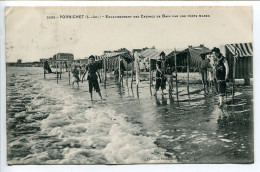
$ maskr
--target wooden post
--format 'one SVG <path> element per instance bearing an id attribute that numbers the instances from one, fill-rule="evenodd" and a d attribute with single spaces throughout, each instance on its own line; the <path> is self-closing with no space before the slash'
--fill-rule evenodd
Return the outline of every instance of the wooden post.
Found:
<path id="1" fill-rule="evenodd" d="M 188 53 L 189 49 L 188 48 L 187 53 L 187 91 L 189 95 L 189 51 Z"/>
<path id="2" fill-rule="evenodd" d="M 140 79 L 140 68 L 139 64 L 140 66 L 139 61 L 139 55 L 138 57 L 137 52 L 135 56 L 135 61 L 136 75 L 136 80 L 137 92 L 138 90 Z"/>
<path id="3" fill-rule="evenodd" d="M 61 79 L 61 61 L 59 61 L 59 65 L 60 73 L 60 81 Z"/>
<path id="4" fill-rule="evenodd" d="M 152 83 L 151 81 L 151 86 L 155 86 L 153 84 L 153 80 L 154 76 L 153 78 L 154 72 L 152 69 L 152 65 L 150 62 L 151 74 L 151 79 Z M 151 62 L 151 60 L 149 61 Z"/>
<path id="5" fill-rule="evenodd" d="M 45 73 L 46 74 L 45 70 L 44 66 L 45 67 L 43 62 L 44 75 L 44 79 L 46 79 Z"/>
<path id="6" fill-rule="evenodd" d="M 134 66 L 134 62 L 132 62 L 132 66 L 131 75 L 131 88 L 132 90 L 133 80 L 133 72 Z"/>
<path id="7" fill-rule="evenodd" d="M 234 57 L 233 66 L 233 76 L 232 89 L 232 102 L 234 105 L 234 97 L 235 87 L 234 89 L 235 81 L 235 70 L 236 62 L 236 58 L 234 55 L 233 59 Z"/>
<path id="8" fill-rule="evenodd" d="M 175 68 L 176 80 L 176 92 L 177 102 L 178 100 L 178 85 L 177 81 L 178 83 L 177 74 L 177 61 L 176 52 L 176 48 L 174 51 L 175 64 Z"/>
<path id="9" fill-rule="evenodd" d="M 111 68 L 109 67 L 111 67 L 110 63 L 111 63 L 109 59 L 107 59 L 108 64 L 107 62 L 108 66 L 109 77 L 111 77 Z"/>
<path id="10" fill-rule="evenodd" d="M 104 66 L 103 64 L 105 63 L 103 62 L 102 61 L 100 58 L 99 60 L 98 58 L 98 62 L 100 63 L 100 61 L 101 60 L 101 64 L 103 67 L 101 67 L 100 71 L 99 69 L 100 73 L 99 71 L 100 75 L 101 82 L 103 82 L 104 78 L 103 79 L 104 76 L 103 75 L 104 69 L 103 71 Z"/>
<path id="11" fill-rule="evenodd" d="M 69 61 L 67 61 L 67 66 L 69 78 L 69 86 L 70 84 L 70 68 Z"/>
<path id="12" fill-rule="evenodd" d="M 58 68 L 57 55 L 56 56 L 56 68 L 57 80 L 57 85 L 58 83 L 58 76 L 59 78 L 58 73 Z"/>
<path id="13" fill-rule="evenodd" d="M 106 82 L 107 76 L 107 72 L 106 67 L 107 69 L 106 59 L 104 59 L 104 87 L 106 90 Z"/>
<path id="14" fill-rule="evenodd" d="M 119 78 L 118 79 L 121 86 L 121 72 L 120 59 L 120 54 L 118 58 L 119 63 L 118 64 L 118 68 Z"/>
<path id="15" fill-rule="evenodd" d="M 126 65 L 126 84 L 128 88 L 128 62 Z"/>
<path id="16" fill-rule="evenodd" d="M 149 57 L 149 74 L 150 88 L 150 93 L 152 97 L 152 86 L 153 80 L 152 71 L 151 67 L 152 68 L 151 60 Z"/>
<path id="17" fill-rule="evenodd" d="M 131 77 L 131 90 L 133 87 L 132 88 L 133 83 L 133 74 L 134 64 L 134 60 L 132 63 Z M 133 52 L 133 56 L 134 58 L 134 54 Z"/>
<path id="18" fill-rule="evenodd" d="M 151 67 L 152 67 L 151 63 L 151 59 L 149 57 L 149 74 L 150 86 L 150 90 L 152 86 L 152 78 L 153 80 L 152 75 L 152 74 L 151 70 L 152 72 Z"/>

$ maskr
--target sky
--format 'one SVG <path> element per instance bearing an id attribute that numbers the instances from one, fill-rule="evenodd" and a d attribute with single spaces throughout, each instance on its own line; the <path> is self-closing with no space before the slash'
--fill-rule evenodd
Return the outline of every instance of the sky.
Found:
<path id="1" fill-rule="evenodd" d="M 219 7 L 215 6 L 207 7 L 180 7 L 170 7 L 6 7 L 5 15 L 6 29 L 6 62 L 15 62 L 20 59 L 25 62 L 39 61 L 40 58 L 49 58 L 58 53 L 73 53 L 75 59 L 84 58 L 93 55 L 102 55 L 104 50 L 116 50 L 122 48 L 126 48 L 129 50 L 154 46 L 158 49 L 174 49 L 181 50 L 187 48 L 189 45 L 196 46 L 203 44 L 208 48 L 219 47 L 223 48 L 224 44 L 235 43 L 244 43 L 253 41 L 253 35 L 252 8 L 243 6 L 231 7 Z M 83 19 L 78 19 L 59 18 L 64 15 L 83 15 Z M 132 16 L 132 18 L 106 18 L 105 15 L 114 16 Z M 152 16 L 155 18 L 141 18 L 141 15 Z M 94 16 L 100 16 L 100 18 L 86 18 L 86 16 Z M 55 16 L 55 19 L 48 19 L 47 16 Z M 166 18 L 161 17 L 164 14 L 172 17 Z M 199 17 L 198 15 L 206 15 L 209 17 Z M 186 15 L 186 17 L 179 17 L 182 15 Z M 193 17 L 190 15 L 197 15 L 197 17 Z M 134 18 L 134 16 L 139 16 L 139 18 Z"/>

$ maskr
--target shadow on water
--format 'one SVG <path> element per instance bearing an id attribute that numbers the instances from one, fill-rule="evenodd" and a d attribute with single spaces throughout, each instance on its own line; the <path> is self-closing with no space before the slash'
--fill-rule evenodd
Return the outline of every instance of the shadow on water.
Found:
<path id="1" fill-rule="evenodd" d="M 156 96 L 155 95 L 155 100 L 157 105 L 160 106 L 166 106 L 169 104 L 167 103 L 168 99 L 164 97 L 166 96 L 162 96 L 162 98 L 160 99 Z M 171 102 L 171 99 L 169 99 L 169 102 Z"/>

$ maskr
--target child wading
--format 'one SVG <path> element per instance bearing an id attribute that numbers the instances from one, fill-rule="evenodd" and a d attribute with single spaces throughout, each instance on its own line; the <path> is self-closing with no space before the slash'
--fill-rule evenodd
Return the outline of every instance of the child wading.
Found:
<path id="1" fill-rule="evenodd" d="M 217 83 L 218 88 L 219 102 L 219 106 L 223 106 L 223 100 L 226 93 L 226 82 L 228 78 L 229 70 L 228 64 L 226 59 L 225 61 L 225 58 L 220 52 L 219 48 L 214 47 L 212 51 L 212 53 L 217 59 L 217 64 L 215 68 L 215 72 Z"/>
<path id="2" fill-rule="evenodd" d="M 94 63 L 94 58 L 95 58 L 94 56 L 90 56 L 89 59 L 89 63 L 86 67 L 86 71 L 83 75 L 82 79 L 82 83 L 83 83 L 83 79 L 85 76 L 87 72 L 88 74 L 87 73 L 87 78 L 89 85 L 89 90 L 91 98 L 92 101 L 93 99 L 93 94 L 92 96 L 93 88 L 94 88 L 97 93 L 98 93 L 101 99 L 102 99 L 101 91 L 99 85 L 98 80 L 98 76 L 100 79 L 100 76 L 98 72 L 98 64 Z"/>
<path id="3" fill-rule="evenodd" d="M 73 71 L 72 72 L 74 79 L 73 84 L 72 82 L 73 87 L 75 82 L 76 82 L 78 87 L 79 87 L 80 78 L 79 77 L 79 69 L 77 65 L 75 65 Z"/>

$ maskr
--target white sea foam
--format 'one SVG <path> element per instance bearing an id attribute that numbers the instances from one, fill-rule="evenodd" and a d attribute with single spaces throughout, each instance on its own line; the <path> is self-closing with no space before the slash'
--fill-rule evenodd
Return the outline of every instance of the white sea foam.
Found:
<path id="1" fill-rule="evenodd" d="M 72 114 L 72 119 L 76 119 L 76 121 L 63 117 L 53 118 L 54 114 L 50 115 L 47 119 L 43 121 L 42 131 L 49 131 L 49 135 L 56 136 L 63 140 L 60 144 L 73 146 L 76 144 L 80 145 L 80 149 L 72 148 L 74 149 L 66 149 L 63 151 L 64 159 L 59 163 L 64 164 L 74 163 L 78 164 L 95 163 L 107 163 L 111 164 L 130 163 L 140 163 L 144 162 L 149 163 L 149 159 L 159 158 L 163 158 L 165 150 L 159 148 L 154 144 L 155 138 L 139 135 L 140 131 L 140 127 L 132 124 L 126 121 L 123 114 L 117 114 L 111 109 L 104 111 L 97 109 L 89 109 L 82 113 Z"/>
<path id="2" fill-rule="evenodd" d="M 44 81 L 40 80 L 36 83 L 33 82 L 23 93 L 29 94 L 30 90 L 38 90 L 35 94 L 31 94 L 32 98 L 30 104 L 27 105 L 27 111 L 22 113 L 17 113 L 14 117 L 22 117 L 33 123 L 29 124 L 40 127 L 40 131 L 35 135 L 28 139 L 30 143 L 27 143 L 30 148 L 30 154 L 22 158 L 17 157 L 12 159 L 11 163 L 26 164 L 105 164 L 146 163 L 170 163 L 177 162 L 173 154 L 169 161 L 165 156 L 166 150 L 157 147 L 155 143 L 156 137 L 142 135 L 140 126 L 127 121 L 125 114 L 119 114 L 111 107 L 107 108 L 103 108 L 99 105 L 94 105 L 89 109 L 90 103 L 86 101 L 86 97 L 82 96 L 80 97 L 74 96 L 69 87 L 58 85 L 54 82 L 43 83 Z M 46 139 L 38 139 L 41 135 L 46 137 Z M 12 144 L 21 144 L 19 141 Z"/>

